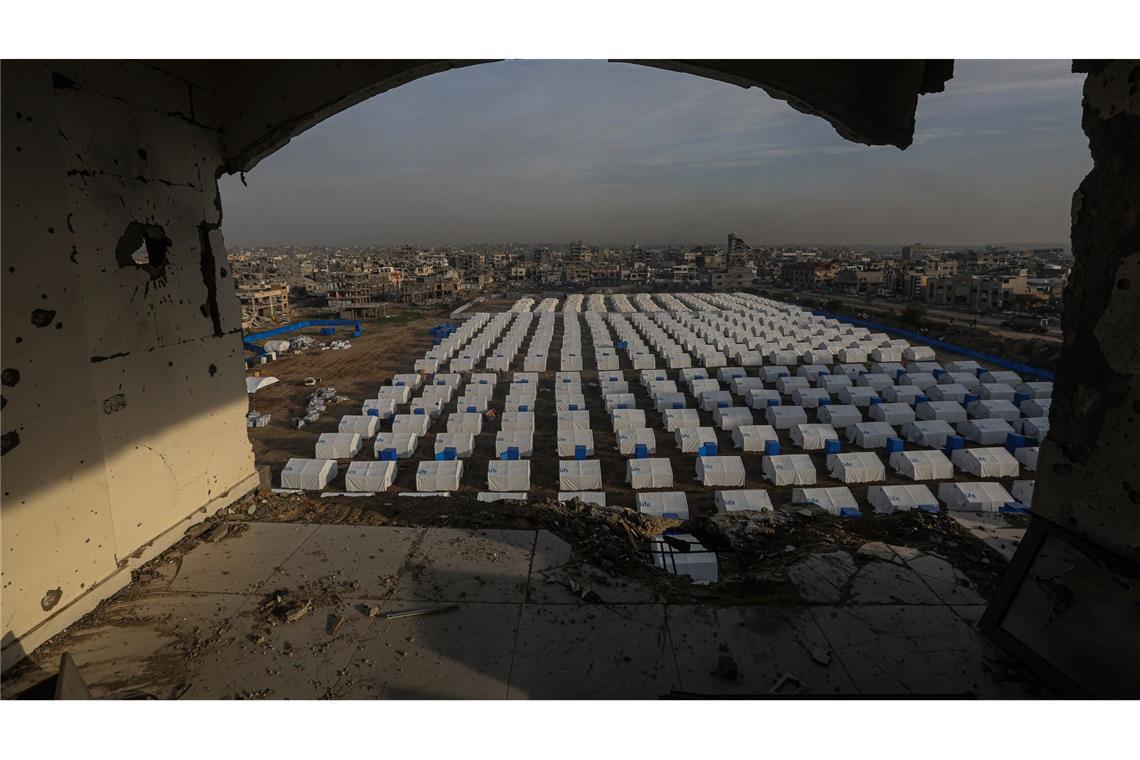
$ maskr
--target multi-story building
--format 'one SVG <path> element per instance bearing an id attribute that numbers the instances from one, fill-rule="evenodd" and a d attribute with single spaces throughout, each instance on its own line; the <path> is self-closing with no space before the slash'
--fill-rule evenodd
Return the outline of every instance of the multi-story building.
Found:
<path id="1" fill-rule="evenodd" d="M 756 268 L 746 265 L 741 265 L 710 272 L 711 286 L 714 290 L 723 291 L 735 291 L 754 287 L 756 283 Z"/>
<path id="2" fill-rule="evenodd" d="M 1004 308 L 1013 301 L 1013 296 L 1027 293 L 1027 274 L 1024 269 L 1012 274 L 976 275 L 963 274 L 929 279 L 927 283 L 926 300 L 933 304 L 984 311 L 999 310 Z"/>

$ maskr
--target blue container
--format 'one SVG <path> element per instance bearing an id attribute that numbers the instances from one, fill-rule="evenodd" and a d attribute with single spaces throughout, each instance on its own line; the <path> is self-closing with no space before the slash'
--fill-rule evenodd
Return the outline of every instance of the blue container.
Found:
<path id="1" fill-rule="evenodd" d="M 569 404 L 568 406 L 568 410 L 571 411 L 576 411 L 579 409 L 578 408 L 577 404 Z"/>
<path id="2" fill-rule="evenodd" d="M 827 376 L 831 375 L 829 371 L 825 369 L 821 369 L 818 373 L 819 378 L 820 377 Z"/>
<path id="3" fill-rule="evenodd" d="M 984 373 L 989 371 L 985 369 L 980 367 L 975 370 L 976 376 L 980 378 Z"/>
<path id="4" fill-rule="evenodd" d="M 929 401 L 929 399 L 926 395 L 920 394 L 915 397 L 914 403 L 917 405 L 919 403 L 925 403 Z"/>
<path id="5" fill-rule="evenodd" d="M 717 443 L 705 443 L 698 449 L 698 456 L 716 456 L 718 451 Z"/>
<path id="6" fill-rule="evenodd" d="M 473 406 L 468 406 L 466 409 L 467 413 L 477 413 L 477 407 Z"/>
<path id="7" fill-rule="evenodd" d="M 948 453 L 960 449 L 964 449 L 966 446 L 966 442 L 963 436 L 947 436 L 944 452 Z"/>
<path id="8" fill-rule="evenodd" d="M 636 444 L 634 452 L 634 458 L 641 459 L 645 459 L 649 457 L 648 448 L 646 444 Z"/>
<path id="9" fill-rule="evenodd" d="M 445 447 L 443 454 L 444 454 L 444 459 L 448 461 L 457 459 L 457 449 L 454 447 Z"/>
<path id="10" fill-rule="evenodd" d="M 504 452 L 501 458 L 503 460 L 519 460 L 519 447 L 508 447 Z"/>
<path id="11" fill-rule="evenodd" d="M 888 437 L 886 441 L 885 449 L 888 454 L 905 450 L 904 449 L 904 443 L 903 439 L 895 437 Z"/>
<path id="12" fill-rule="evenodd" d="M 818 402 L 818 406 L 827 406 L 832 403 L 830 398 L 821 398 Z"/>
<path id="13" fill-rule="evenodd" d="M 936 379 L 943 375 L 946 371 L 942 369 L 932 369 L 932 374 Z"/>
<path id="14" fill-rule="evenodd" d="M 366 411 L 367 416 L 379 417 L 379 409 L 371 408 Z"/>
<path id="15" fill-rule="evenodd" d="M 764 455 L 771 456 L 780 455 L 780 445 L 778 441 L 769 440 L 765 442 Z"/>
<path id="16" fill-rule="evenodd" d="M 729 402 L 722 401 L 718 401 L 717 405 L 719 409 L 720 408 L 727 408 L 731 405 L 730 404 Z"/>
<path id="17" fill-rule="evenodd" d="M 840 509 L 840 517 L 847 518 L 858 518 L 862 517 L 862 514 L 858 508 L 844 507 Z"/>
<path id="18" fill-rule="evenodd" d="M 576 445 L 574 453 L 574 459 L 581 461 L 587 459 L 587 453 L 588 449 L 586 445 Z"/>
<path id="19" fill-rule="evenodd" d="M 781 404 L 780 399 L 776 399 L 769 398 L 767 401 L 767 406 L 780 406 Z"/>
<path id="20" fill-rule="evenodd" d="M 1008 433 L 1006 439 L 1004 446 L 1011 453 L 1015 452 L 1018 448 L 1026 447 L 1028 444 L 1026 437 L 1018 434 Z"/>
<path id="21" fill-rule="evenodd" d="M 825 454 L 835 454 L 840 453 L 841 449 L 840 441 L 832 439 L 824 441 L 824 450 Z"/>
<path id="22" fill-rule="evenodd" d="M 1021 404 L 1031 399 L 1031 395 L 1024 393 L 1015 393 L 1013 399 L 1014 405 L 1020 408 Z"/>
<path id="23" fill-rule="evenodd" d="M 426 409 L 422 407 L 417 407 L 411 412 L 415 415 L 426 415 Z"/>
<path id="24" fill-rule="evenodd" d="M 897 381 L 907 374 L 907 371 L 904 369 L 900 369 L 896 371 L 896 378 L 895 376 L 896 381 Z"/>
<path id="25" fill-rule="evenodd" d="M 979 400 L 979 396 L 975 394 L 970 394 L 968 393 L 964 395 L 963 405 L 967 405 L 971 403 Z"/>
<path id="26" fill-rule="evenodd" d="M 869 399 L 869 405 L 877 405 L 883 403 L 883 399 L 879 397 L 873 397 Z"/>
<path id="27" fill-rule="evenodd" d="M 673 409 L 680 409 L 685 408 L 684 403 L 682 402 L 674 402 L 672 406 Z"/>
<path id="28" fill-rule="evenodd" d="M 525 412 L 529 411 L 528 405 L 524 404 L 520 404 L 518 407 L 518 411 L 521 412 Z"/>
<path id="29" fill-rule="evenodd" d="M 381 450 L 379 459 L 385 461 L 396 461 L 398 458 L 396 448 L 388 448 Z"/>
<path id="30" fill-rule="evenodd" d="M 1030 509 L 1017 502 L 1011 502 L 999 508 L 999 513 L 1018 514 L 1030 514 Z"/>
<path id="31" fill-rule="evenodd" d="M 626 350 L 628 347 L 628 341 L 617 341 L 614 347 L 618 350 Z"/>

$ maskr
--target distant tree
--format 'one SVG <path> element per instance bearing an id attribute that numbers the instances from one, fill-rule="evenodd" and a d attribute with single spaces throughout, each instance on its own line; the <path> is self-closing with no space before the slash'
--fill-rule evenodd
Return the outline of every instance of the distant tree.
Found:
<path id="1" fill-rule="evenodd" d="M 917 304 L 908 304 L 901 313 L 901 321 L 905 324 L 916 327 L 920 326 L 924 323 L 926 316 L 926 310 L 921 306 Z"/>

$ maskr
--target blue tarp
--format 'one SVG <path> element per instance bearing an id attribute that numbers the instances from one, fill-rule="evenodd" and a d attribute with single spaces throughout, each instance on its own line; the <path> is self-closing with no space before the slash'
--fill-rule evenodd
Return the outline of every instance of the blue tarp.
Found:
<path id="1" fill-rule="evenodd" d="M 264 341 L 279 335 L 310 327 L 322 327 L 326 328 L 339 327 L 353 327 L 352 337 L 359 337 L 362 333 L 362 323 L 358 320 L 325 319 L 327 320 L 309 320 L 293 323 L 261 332 L 247 334 L 243 336 L 243 348 L 259 355 L 267 353 L 257 342 Z M 333 333 L 322 330 L 322 334 L 329 335 Z"/>
<path id="2" fill-rule="evenodd" d="M 965 356 L 1025 375 L 1048 381 L 1055 380 L 1055 373 L 997 357 L 944 341 L 939 340 L 914 332 L 887 325 L 855 318 L 818 309 L 812 309 L 811 314 L 835 319 L 853 325 L 900 336 L 931 347 Z"/>

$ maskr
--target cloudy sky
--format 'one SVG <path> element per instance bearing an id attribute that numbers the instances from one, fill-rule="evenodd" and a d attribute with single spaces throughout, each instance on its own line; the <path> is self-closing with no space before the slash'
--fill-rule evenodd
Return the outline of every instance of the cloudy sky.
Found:
<path id="1" fill-rule="evenodd" d="M 919 98 L 915 143 L 906 150 L 855 145 L 840 138 L 824 120 L 799 113 L 761 91 L 635 65 L 590 61 L 512 61 L 476 66 L 426 77 L 357 105 L 302 134 L 247 174 L 248 188 L 234 177 L 222 178 L 226 238 L 229 245 L 410 243 L 430 245 L 482 242 L 562 242 L 577 239 L 603 244 L 721 241 L 732 230 L 753 243 L 952 244 L 1067 241 L 1071 194 L 1092 164 L 1080 124 L 1081 76 L 1069 73 L 1069 61 L 959 61 L 945 92 Z"/>

